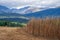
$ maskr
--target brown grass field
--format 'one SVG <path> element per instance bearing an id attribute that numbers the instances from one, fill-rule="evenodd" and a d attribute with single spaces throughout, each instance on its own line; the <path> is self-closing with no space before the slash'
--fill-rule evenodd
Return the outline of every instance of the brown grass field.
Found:
<path id="1" fill-rule="evenodd" d="M 23 28 L 11 27 L 0 27 L 0 40 L 55 40 L 57 39 L 52 39 L 40 37 L 36 37 L 26 33 Z"/>
<path id="2" fill-rule="evenodd" d="M 26 32 L 27 32 L 32 35 L 37 36 L 43 37 L 46 38 L 51 38 L 49 39 L 53 38 L 56 39 L 54 38 L 58 38 L 55 40 L 59 40 L 58 39 L 60 40 L 60 22 L 60 18 L 47 18 L 45 19 L 33 19 L 30 21 L 28 23 L 26 27 Z"/>
<path id="3" fill-rule="evenodd" d="M 54 19 L 56 18 L 52 19 L 46 18 L 48 19 L 32 19 L 32 20 L 28 22 L 26 26 L 21 28 L 19 27 L 2 27 L 4 26 L 0 27 L 0 40 L 60 40 L 60 18 Z"/>

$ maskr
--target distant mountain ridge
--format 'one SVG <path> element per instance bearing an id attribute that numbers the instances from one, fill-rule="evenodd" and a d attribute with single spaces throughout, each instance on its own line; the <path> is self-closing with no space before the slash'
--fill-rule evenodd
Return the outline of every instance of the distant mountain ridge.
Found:
<path id="1" fill-rule="evenodd" d="M 23 7 L 19 9 L 13 8 L 11 9 L 5 6 L 0 5 L 0 13 L 4 12 L 7 13 L 13 13 L 22 14 L 26 14 L 31 13 L 42 10 L 42 8 L 35 7 L 27 6 Z"/>
<path id="2" fill-rule="evenodd" d="M 8 16 L 6 15 L 11 16 L 20 16 L 33 17 L 38 17 L 51 16 L 59 16 L 60 14 L 60 7 L 55 8 L 51 8 L 43 10 L 44 8 L 41 8 L 43 9 L 40 8 L 38 8 L 38 9 L 33 7 L 28 6 L 20 9 L 11 9 L 7 7 L 0 5 L 0 16 Z M 42 10 L 42 11 L 34 12 L 32 11 L 36 11 L 40 9 L 42 9 L 40 10 Z M 26 14 L 21 14 L 24 13 Z M 33 9 L 33 8 L 34 8 L 35 9 Z"/>
<path id="3" fill-rule="evenodd" d="M 21 16 L 21 14 L 15 13 L 14 14 L 11 10 L 10 12 L 11 9 L 7 7 L 0 5 L 0 16 Z"/>
<path id="4" fill-rule="evenodd" d="M 52 8 L 45 10 L 33 13 L 26 14 L 23 16 L 29 17 L 40 18 L 46 17 L 50 16 L 48 17 L 55 16 L 60 16 L 60 7 L 56 8 Z"/>
<path id="5" fill-rule="evenodd" d="M 0 5 L 0 14 L 4 12 L 4 13 L 8 13 L 9 8 L 4 6 Z"/>
<path id="6" fill-rule="evenodd" d="M 14 8 L 10 9 L 10 12 L 13 13 L 24 14 L 23 12 L 29 8 L 29 6 L 26 6 L 28 7 L 24 7 L 19 9 Z"/>
<path id="7" fill-rule="evenodd" d="M 29 8 L 29 6 L 22 8 L 18 9 L 14 8 L 11 9 L 5 6 L 0 5 L 0 14 L 4 12 L 5 13 L 12 13 L 23 14 L 23 12 Z"/>
<path id="8" fill-rule="evenodd" d="M 25 17 L 21 14 L 17 13 L 16 14 L 17 8 L 16 11 L 15 11 L 14 10 L 16 9 L 13 10 L 9 8 L 4 6 L 0 5 L 0 20 L 9 21 L 10 21 L 14 22 L 12 21 L 17 22 L 22 22 L 27 23 L 25 22 L 29 20 L 25 18 L 22 17 Z M 20 13 L 21 11 L 22 9 L 22 11 L 26 9 L 25 8 L 24 8 L 20 9 Z M 26 8 L 28 8 L 27 6 Z M 15 12 L 11 12 L 13 11 Z M 10 19 L 10 17 L 11 17 L 11 18 Z"/>
<path id="9" fill-rule="evenodd" d="M 36 8 L 36 7 L 34 8 L 34 7 L 30 7 L 30 6 L 24 7 L 20 9 L 10 9 L 10 8 L 3 6 L 0 5 L 0 17 L 3 17 L 3 18 L 0 18 L 0 20 L 8 20 L 8 21 L 19 21 L 20 20 L 20 22 L 25 22 L 31 19 L 30 18 L 45 18 L 45 17 L 51 17 L 54 16 L 55 17 L 55 16 L 59 16 L 60 17 L 60 7 L 57 7 L 57 8 L 49 8 L 49 9 L 47 8 L 47 9 L 46 8 L 44 9 L 44 8 Z M 8 18 L 4 18 L 4 17 L 8 17 Z M 29 18 L 28 20 L 27 18 Z M 38 11 L 36 12 L 36 11 Z M 42 10 L 42 11 L 41 10 Z M 11 18 L 10 17 L 11 17 Z M 13 17 L 13 18 L 12 17 Z M 23 20 L 23 21 L 22 21 Z M 25 20 L 25 21 L 24 21 Z"/>
<path id="10" fill-rule="evenodd" d="M 10 8 L 0 5 L 0 11 L 1 9 L 5 9 L 5 10 Z"/>

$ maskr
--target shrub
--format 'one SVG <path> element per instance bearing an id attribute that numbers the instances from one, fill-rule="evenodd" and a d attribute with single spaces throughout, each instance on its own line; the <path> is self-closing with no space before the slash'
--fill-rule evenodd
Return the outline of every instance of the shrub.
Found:
<path id="1" fill-rule="evenodd" d="M 23 27 L 24 25 L 23 24 L 18 22 L 14 22 L 4 21 L 0 21 L 0 26 L 4 26 L 13 27 Z"/>

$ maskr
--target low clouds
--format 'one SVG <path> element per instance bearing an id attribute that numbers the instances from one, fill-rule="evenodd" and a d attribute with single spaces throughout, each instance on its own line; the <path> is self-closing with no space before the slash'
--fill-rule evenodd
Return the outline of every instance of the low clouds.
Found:
<path id="1" fill-rule="evenodd" d="M 4 5 L 10 7 L 19 7 L 28 5 L 40 7 L 56 7 L 60 6 L 60 0 L 0 0 L 0 5 Z"/>
<path id="2" fill-rule="evenodd" d="M 34 5 L 42 7 L 53 7 L 60 6 L 60 0 L 43 0 L 39 1 L 33 2 L 33 6 Z"/>

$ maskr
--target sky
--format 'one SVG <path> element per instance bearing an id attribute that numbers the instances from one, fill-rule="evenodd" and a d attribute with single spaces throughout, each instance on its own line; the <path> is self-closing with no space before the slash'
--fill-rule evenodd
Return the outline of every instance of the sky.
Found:
<path id="1" fill-rule="evenodd" d="M 0 5 L 3 5 L 8 7 L 11 8 L 17 7 L 17 8 L 25 6 L 29 6 L 42 7 L 46 8 L 49 7 L 60 7 L 60 0 L 0 0 Z"/>

